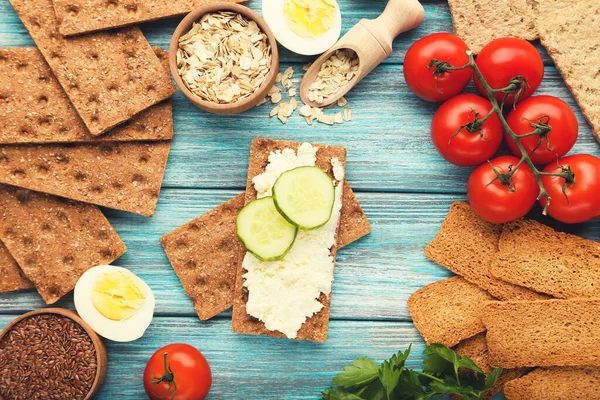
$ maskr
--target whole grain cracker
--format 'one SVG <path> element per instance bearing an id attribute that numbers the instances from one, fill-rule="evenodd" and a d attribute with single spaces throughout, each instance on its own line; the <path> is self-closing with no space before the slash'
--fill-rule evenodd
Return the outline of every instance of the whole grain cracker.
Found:
<path id="1" fill-rule="evenodd" d="M 0 293 L 32 288 L 34 287 L 33 283 L 26 278 L 21 269 L 4 244 L 0 241 Z"/>
<path id="2" fill-rule="evenodd" d="M 171 0 L 167 2 L 163 0 L 132 0 L 126 1 L 108 0 L 54 0 L 54 7 L 57 17 L 60 22 L 60 32 L 67 36 L 109 29 L 186 14 L 198 7 L 213 3 L 224 1 L 235 3 L 240 3 L 247 0 Z"/>
<path id="3" fill-rule="evenodd" d="M 426 257 L 487 291 L 493 296 L 502 300 L 526 300 L 547 299 L 549 296 L 535 292 L 524 287 L 511 284 L 495 278 L 490 273 L 490 268 L 497 252 L 502 229 L 502 225 L 495 225 L 483 220 L 466 202 L 455 202 L 451 206 L 448 214 L 434 240 L 425 248 L 424 252 Z"/>
<path id="4" fill-rule="evenodd" d="M 200 319 L 207 320 L 232 307 L 238 263 L 245 250 L 236 234 L 235 218 L 245 202 L 243 193 L 203 215 L 161 237 L 160 241 L 171 264 L 178 276 Z M 345 183 L 343 194 L 343 206 L 341 211 L 338 236 L 340 249 L 346 245 L 370 233 L 371 228 L 368 220 L 349 185 Z"/>
<path id="5" fill-rule="evenodd" d="M 126 247 L 98 207 L 6 185 L 0 185 L 0 238 L 18 263 L 24 273 L 35 285 L 37 290 L 47 304 L 52 304 L 73 289 L 78 279 L 86 270 L 97 265 L 109 264 L 126 252 Z"/>
<path id="6" fill-rule="evenodd" d="M 248 296 L 248 290 L 244 286 L 244 270 L 242 261 L 245 251 L 238 260 L 237 278 L 233 306 L 232 325 L 234 332 L 256 335 L 262 335 L 281 338 L 286 336 L 281 333 L 267 330 L 263 322 L 246 314 L 246 304 Z M 252 178 L 264 172 L 270 153 L 288 148 L 296 149 L 302 144 L 297 142 L 269 140 L 260 138 L 253 141 L 251 147 L 248 177 L 245 195 L 245 203 L 247 204 L 257 198 L 257 193 L 252 182 Z M 298 332 L 295 340 L 308 340 L 318 342 L 324 342 L 327 337 L 329 319 L 331 295 L 327 296 L 322 293 L 318 300 L 323 304 L 322 310 L 307 319 Z M 331 159 L 337 157 L 342 165 L 346 166 L 346 149 L 342 147 L 326 146 L 312 144 L 318 148 L 316 165 L 332 176 Z M 335 245 L 330 250 L 335 263 L 337 249 Z M 336 232 L 336 243 L 340 237 Z"/>
<path id="7" fill-rule="evenodd" d="M 40 52 L 34 48 L 0 48 L 0 115 L 2 119 L 0 126 L 0 144 L 25 143 L 91 142 L 100 141 L 163 140 L 172 139 L 173 133 L 172 100 L 166 100 L 145 110 L 101 136 L 92 136 L 83 122 Z M 168 53 L 156 46 L 154 50 L 166 70 L 168 70 Z"/>
<path id="8" fill-rule="evenodd" d="M 538 368 L 521 378 L 512 380 L 505 385 L 504 389 L 504 393 L 506 400 L 600 400 L 600 367 L 583 367 L 566 367 Z"/>
<path id="9" fill-rule="evenodd" d="M 97 136 L 125 121 L 147 108 L 170 97 L 176 91 L 169 77 L 139 28 L 129 28 L 121 30 L 81 36 L 70 39 L 63 38 L 58 29 L 58 24 L 51 0 L 9 0 L 27 29 L 92 136 Z"/>
<path id="10" fill-rule="evenodd" d="M 170 141 L 157 141 L 153 142 L 122 142 L 82 144 L 10 145 L 0 146 L 0 182 L 63 197 L 147 216 L 152 216 L 156 207 L 170 148 Z"/>

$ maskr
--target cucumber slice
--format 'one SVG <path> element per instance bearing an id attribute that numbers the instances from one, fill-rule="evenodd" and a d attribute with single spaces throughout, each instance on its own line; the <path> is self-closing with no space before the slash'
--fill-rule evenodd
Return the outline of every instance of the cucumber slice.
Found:
<path id="1" fill-rule="evenodd" d="M 291 248 L 295 240 L 298 228 L 283 218 L 276 208 L 272 197 L 265 197 L 249 203 L 239 212 L 236 221 L 236 231 L 238 236 L 248 251 L 263 261 L 274 261 L 279 260 L 285 256 Z"/>
<path id="2" fill-rule="evenodd" d="M 331 217 L 335 199 L 335 190 L 333 182 L 329 175 L 320 168 L 315 166 L 303 166 L 282 173 L 273 186 L 273 197 L 277 210 L 291 223 L 305 230 L 311 230 L 325 225 Z"/>

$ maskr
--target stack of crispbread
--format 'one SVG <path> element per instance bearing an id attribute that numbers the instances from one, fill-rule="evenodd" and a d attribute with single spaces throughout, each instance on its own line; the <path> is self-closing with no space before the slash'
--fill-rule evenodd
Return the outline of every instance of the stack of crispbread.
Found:
<path id="1" fill-rule="evenodd" d="M 600 366 L 600 326 L 597 322 L 600 307 L 600 244 L 569 234 L 558 232 L 538 222 L 525 219 L 499 226 L 485 222 L 465 203 L 454 203 L 437 236 L 424 250 L 427 257 L 461 276 L 430 284 L 414 293 L 407 302 L 415 325 L 427 343 L 436 342 L 455 347 L 456 351 L 470 357 L 483 369 L 494 367 L 506 368 L 494 392 L 500 391 L 502 385 L 522 375 L 531 367 L 552 367 L 512 382 L 506 398 L 520 400 L 530 399 L 527 394 L 538 387 L 543 389 L 550 376 L 557 376 L 566 387 L 568 378 L 583 380 L 587 374 L 598 369 L 588 366 Z M 587 396 L 572 397 L 589 399 L 598 398 L 594 388 L 581 389 Z M 538 398 L 559 399 L 569 398 L 557 395 Z"/>
<path id="2" fill-rule="evenodd" d="M 255 198 L 256 194 L 251 179 L 263 171 L 271 153 L 287 148 L 295 150 L 302 144 L 293 142 L 257 139 L 252 142 L 247 191 L 237 196 L 205 214 L 163 236 L 161 242 L 172 266 L 176 272 L 200 319 L 207 320 L 234 305 L 233 319 L 232 323 L 234 332 L 282 337 L 282 333 L 267 330 L 262 322 L 247 315 L 245 307 L 248 292 L 244 285 L 242 261 L 246 251 L 236 234 L 236 216 L 244 205 Z M 348 183 L 344 180 L 343 185 L 342 206 L 337 234 L 337 250 L 370 233 L 371 227 L 369 222 Z M 321 311 L 305 322 L 296 339 L 301 340 L 324 341 L 327 337 L 330 297 L 322 294 L 320 300 L 324 306 Z M 345 163 L 345 148 L 339 147 L 312 145 L 318 148 L 317 165 L 331 174 L 330 158 L 336 157 Z M 336 248 L 331 249 L 334 255 Z"/>

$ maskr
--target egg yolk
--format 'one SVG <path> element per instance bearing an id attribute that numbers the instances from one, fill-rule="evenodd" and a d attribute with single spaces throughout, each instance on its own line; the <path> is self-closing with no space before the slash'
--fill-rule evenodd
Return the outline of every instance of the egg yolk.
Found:
<path id="1" fill-rule="evenodd" d="M 325 33 L 331 29 L 333 25 L 335 13 L 335 3 L 331 0 L 286 0 L 284 4 L 284 12 L 285 20 L 289 28 L 297 35 L 304 38 L 315 38 Z"/>
<path id="2" fill-rule="evenodd" d="M 123 271 L 110 271 L 100 275 L 92 287 L 91 298 L 92 303 L 97 310 L 105 317 L 111 320 L 121 321 L 132 317 L 140 309 L 144 302 L 147 294 L 145 288 L 141 286 L 134 275 Z"/>

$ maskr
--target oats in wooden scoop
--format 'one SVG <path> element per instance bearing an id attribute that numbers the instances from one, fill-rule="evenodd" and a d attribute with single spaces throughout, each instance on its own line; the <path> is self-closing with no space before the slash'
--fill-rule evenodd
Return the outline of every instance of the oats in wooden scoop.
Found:
<path id="1" fill-rule="evenodd" d="M 336 94 L 344 86 L 357 76 L 359 65 L 359 59 L 357 54 L 353 51 L 349 49 L 336 50 L 321 66 L 320 70 L 314 82 L 310 85 L 309 89 L 308 98 L 315 103 L 322 104 L 327 98 Z"/>

